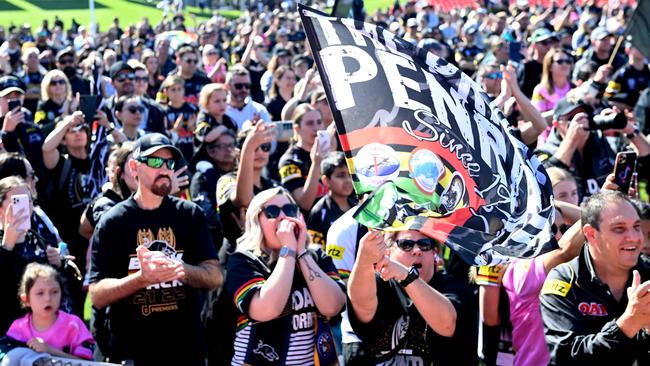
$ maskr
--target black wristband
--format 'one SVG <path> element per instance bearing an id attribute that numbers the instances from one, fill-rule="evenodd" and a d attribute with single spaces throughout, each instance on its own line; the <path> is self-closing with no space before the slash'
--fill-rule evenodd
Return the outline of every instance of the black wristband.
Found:
<path id="1" fill-rule="evenodd" d="M 404 288 L 410 284 L 414 281 L 419 278 L 419 272 L 415 266 L 411 266 L 408 272 L 408 273 L 407 277 L 403 280 L 399 282 L 399 285 Z"/>

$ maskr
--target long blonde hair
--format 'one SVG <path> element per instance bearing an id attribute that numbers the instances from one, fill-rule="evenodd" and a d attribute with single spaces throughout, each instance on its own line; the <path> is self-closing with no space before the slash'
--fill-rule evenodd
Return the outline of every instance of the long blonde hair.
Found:
<path id="1" fill-rule="evenodd" d="M 260 224 L 259 217 L 266 203 L 275 196 L 282 195 L 286 197 L 290 203 L 296 204 L 296 202 L 288 191 L 282 187 L 275 187 L 263 191 L 254 196 L 247 209 L 245 220 L 245 230 L 243 234 L 237 241 L 237 251 L 242 252 L 251 251 L 257 256 L 263 255 L 262 247 L 264 240 L 264 235 Z"/>
<path id="2" fill-rule="evenodd" d="M 45 75 L 41 83 L 41 100 L 44 102 L 50 99 L 51 97 L 48 90 L 52 80 L 55 77 L 60 77 L 65 81 L 67 93 L 67 98 L 72 98 L 72 90 L 71 85 L 68 78 L 61 70 L 56 69 L 48 72 Z"/>

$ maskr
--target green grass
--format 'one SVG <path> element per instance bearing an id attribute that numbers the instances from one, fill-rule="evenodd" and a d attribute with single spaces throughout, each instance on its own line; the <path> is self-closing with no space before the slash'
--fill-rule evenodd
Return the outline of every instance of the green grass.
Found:
<path id="1" fill-rule="evenodd" d="M 67 29 L 73 18 L 80 24 L 85 25 L 89 24 L 90 18 L 88 0 L 0 0 L 0 25 L 7 26 L 11 24 L 20 25 L 26 22 L 31 23 L 33 31 L 39 27 L 43 19 L 48 19 L 51 26 L 56 14 L 63 20 Z M 158 24 L 162 18 L 162 11 L 155 7 L 155 2 L 149 3 L 145 0 L 95 0 L 95 9 L 96 19 L 101 31 L 109 28 L 114 17 L 118 16 L 122 27 L 139 22 L 144 17 L 148 17 L 151 24 Z M 211 14 L 207 13 L 201 15 L 199 9 L 194 7 L 187 7 L 185 13 L 187 18 L 186 24 L 193 26 L 190 15 L 196 15 L 198 21 L 207 20 Z M 236 19 L 239 15 L 239 11 L 222 11 L 224 16 Z"/>
<path id="2" fill-rule="evenodd" d="M 366 8 L 366 13 L 370 16 L 372 16 L 377 9 L 379 9 L 383 12 L 386 12 L 389 7 L 394 3 L 394 0 L 365 0 L 364 2 L 365 10 Z M 400 3 L 404 3 L 407 1 L 401 0 L 400 1 Z"/>

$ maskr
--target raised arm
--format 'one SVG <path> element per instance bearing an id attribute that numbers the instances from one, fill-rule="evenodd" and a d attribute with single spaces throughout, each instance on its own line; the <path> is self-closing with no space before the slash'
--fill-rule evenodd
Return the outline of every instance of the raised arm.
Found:
<path id="1" fill-rule="evenodd" d="M 352 308 L 360 322 L 365 323 L 371 322 L 376 313 L 378 305 L 377 290 L 374 264 L 382 260 L 386 247 L 383 235 L 377 231 L 370 231 L 361 238 L 359 245 L 358 256 L 348 280 L 348 294 Z"/>
<path id="2" fill-rule="evenodd" d="M 59 146 L 69 129 L 78 125 L 84 122 L 84 116 L 82 112 L 78 111 L 66 117 L 65 117 L 63 121 L 56 125 L 55 129 L 47 136 L 42 147 L 44 164 L 47 169 L 53 169 L 58 163 L 60 156 L 58 149 Z"/>

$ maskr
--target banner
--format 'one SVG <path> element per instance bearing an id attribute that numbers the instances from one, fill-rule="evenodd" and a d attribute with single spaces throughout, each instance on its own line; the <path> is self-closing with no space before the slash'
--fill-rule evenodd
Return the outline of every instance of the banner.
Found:
<path id="1" fill-rule="evenodd" d="M 627 26 L 625 34 L 628 34 L 632 36 L 632 43 L 646 58 L 650 58 L 650 1 L 639 1 L 637 6 Z"/>
<path id="2" fill-rule="evenodd" d="M 503 115 L 476 83 L 452 65 L 375 25 L 329 17 L 301 5 L 299 11 L 324 85 L 357 194 L 372 193 L 354 217 L 365 226 L 389 231 L 415 229 L 451 247 L 466 261 L 473 264 L 494 264 L 512 257 L 533 257 L 557 245 L 549 233 L 553 218 L 552 188 L 548 177 L 538 161 L 520 140 L 514 136 Z"/>

